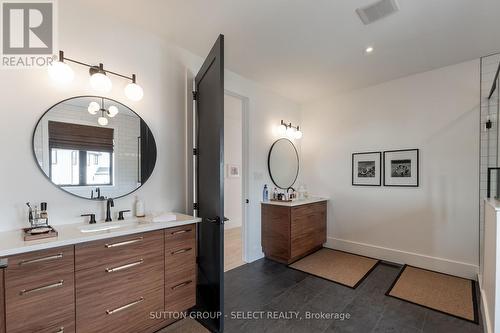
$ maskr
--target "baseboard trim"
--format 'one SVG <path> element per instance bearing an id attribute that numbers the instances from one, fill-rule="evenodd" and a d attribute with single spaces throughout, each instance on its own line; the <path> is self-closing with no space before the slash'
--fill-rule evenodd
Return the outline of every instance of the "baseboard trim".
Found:
<path id="1" fill-rule="evenodd" d="M 324 246 L 330 248 L 367 256 L 382 260 L 393 262 L 399 264 L 406 264 L 431 270 L 442 272 L 448 274 L 475 280 L 478 273 L 478 266 L 466 263 L 435 257 L 409 252 L 358 242 L 330 237 L 329 236 Z"/>
<path id="2" fill-rule="evenodd" d="M 478 278 L 481 301 L 480 303 L 481 307 L 481 311 L 483 324 L 486 333 L 491 333 L 493 332 L 491 327 L 490 314 L 488 306 L 486 300 L 486 295 L 482 285 L 482 278 L 481 274 L 478 274 L 477 278 Z"/>
<path id="3" fill-rule="evenodd" d="M 264 258 L 264 254 L 261 250 L 260 252 L 255 252 L 248 255 L 244 260 L 246 263 L 250 263 L 260 259 Z"/>

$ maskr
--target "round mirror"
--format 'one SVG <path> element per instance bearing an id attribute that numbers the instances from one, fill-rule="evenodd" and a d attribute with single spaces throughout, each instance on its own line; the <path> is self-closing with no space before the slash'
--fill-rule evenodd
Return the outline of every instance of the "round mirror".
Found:
<path id="1" fill-rule="evenodd" d="M 270 176 L 274 184 L 281 189 L 287 189 L 293 186 L 298 176 L 299 168 L 299 159 L 297 151 L 293 143 L 287 139 L 278 139 L 272 146 L 269 152 L 268 159 L 268 167 Z"/>
<path id="2" fill-rule="evenodd" d="M 44 175 L 56 186 L 69 193 L 82 198 L 100 200 L 107 198 L 119 198 L 134 192 L 146 182 L 152 173 L 156 162 L 157 152 L 156 144 L 152 133 L 147 125 L 138 114 L 126 106 L 114 100 L 97 96 L 83 96 L 66 99 L 56 104 L 43 114 L 36 125 L 33 136 L 33 150 L 36 161 Z"/>

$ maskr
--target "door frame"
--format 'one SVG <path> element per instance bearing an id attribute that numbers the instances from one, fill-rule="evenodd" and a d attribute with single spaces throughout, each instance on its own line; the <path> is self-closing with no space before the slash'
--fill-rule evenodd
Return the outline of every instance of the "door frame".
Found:
<path id="1" fill-rule="evenodd" d="M 242 260 L 246 263 L 250 262 L 248 258 L 250 253 L 249 248 L 250 244 L 249 237 L 249 229 L 248 222 L 249 208 L 250 204 L 245 202 L 249 199 L 249 98 L 243 95 L 239 94 L 227 89 L 224 89 L 224 94 L 241 100 L 242 104 L 242 128 L 243 132 L 242 139 L 242 180 L 242 195 L 243 201 L 241 202 L 242 208 L 242 242 L 243 240 L 242 249 Z"/>

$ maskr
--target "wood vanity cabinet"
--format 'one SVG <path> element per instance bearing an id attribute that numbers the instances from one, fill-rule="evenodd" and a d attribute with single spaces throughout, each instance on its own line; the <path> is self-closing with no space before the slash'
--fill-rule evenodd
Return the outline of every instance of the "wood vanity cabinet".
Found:
<path id="1" fill-rule="evenodd" d="M 287 206 L 268 203 L 262 203 L 261 219 L 262 223 L 261 239 L 263 251 L 267 258 L 283 263 L 289 264 L 319 249 L 326 241 L 326 228 L 327 208 L 326 201 L 312 203 L 293 206 Z"/>
<path id="2" fill-rule="evenodd" d="M 75 332 L 74 316 L 75 312 L 74 298 L 74 255 L 73 246 L 33 252 L 9 257 L 9 264 L 4 273 L 5 285 L 6 329 L 7 333 L 26 333 L 30 332 L 53 333 L 62 333 Z"/>
<path id="3" fill-rule="evenodd" d="M 0 271 L 0 333 L 131 333 L 152 333 L 175 321 L 164 318 L 163 311 L 183 312 L 196 305 L 196 224 L 182 226 L 106 239 L 46 250 L 27 253 L 9 257 L 8 267 Z M 153 319 L 152 314 L 161 313 L 163 318 Z"/>
<path id="4" fill-rule="evenodd" d="M 109 333 L 144 332 L 149 328 L 155 325 L 155 321 L 150 319 L 150 312 L 160 312 L 164 310 L 164 267 L 163 263 L 164 231 L 160 230 L 141 234 L 136 234 L 75 245 L 76 312 L 76 326 L 79 333 L 105 332 Z"/>

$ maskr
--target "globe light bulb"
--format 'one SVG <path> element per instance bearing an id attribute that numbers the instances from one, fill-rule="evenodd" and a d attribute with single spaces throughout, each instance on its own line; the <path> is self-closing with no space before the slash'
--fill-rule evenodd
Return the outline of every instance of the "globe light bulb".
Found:
<path id="1" fill-rule="evenodd" d="M 48 67 L 48 73 L 51 79 L 60 84 L 66 84 L 70 83 L 73 79 L 74 77 L 74 73 L 71 67 L 67 64 L 63 62 L 59 61 L 55 61 L 49 66 Z"/>
<path id="2" fill-rule="evenodd" d="M 291 127 L 289 127 L 286 131 L 286 135 L 291 138 L 293 138 L 295 133 L 295 129 Z"/>
<path id="3" fill-rule="evenodd" d="M 301 139 L 303 135 L 302 131 L 298 130 L 295 132 L 295 138 L 297 139 Z"/>
<path id="4" fill-rule="evenodd" d="M 138 101 L 142 99 L 144 94 L 143 91 L 142 87 L 135 83 L 128 83 L 124 90 L 126 97 L 133 101 Z"/>
<path id="5" fill-rule="evenodd" d="M 105 117 L 102 116 L 98 118 L 98 124 L 102 126 L 106 126 L 108 123 L 108 119 Z"/>
<path id="6" fill-rule="evenodd" d="M 94 101 L 92 102 L 90 102 L 88 108 L 88 112 L 93 115 L 95 115 L 100 109 L 100 107 L 98 103 Z"/>
<path id="7" fill-rule="evenodd" d="M 287 130 L 287 126 L 285 124 L 281 124 L 278 129 L 279 134 L 281 135 L 285 135 Z"/>
<path id="8" fill-rule="evenodd" d="M 93 89 L 105 93 L 110 91 L 112 87 L 112 85 L 111 81 L 108 76 L 102 73 L 98 72 L 91 75 L 90 80 L 90 84 Z"/>
<path id="9" fill-rule="evenodd" d="M 109 117 L 113 118 L 114 117 L 119 113 L 119 109 L 116 106 L 112 105 L 108 108 L 108 113 Z"/>

